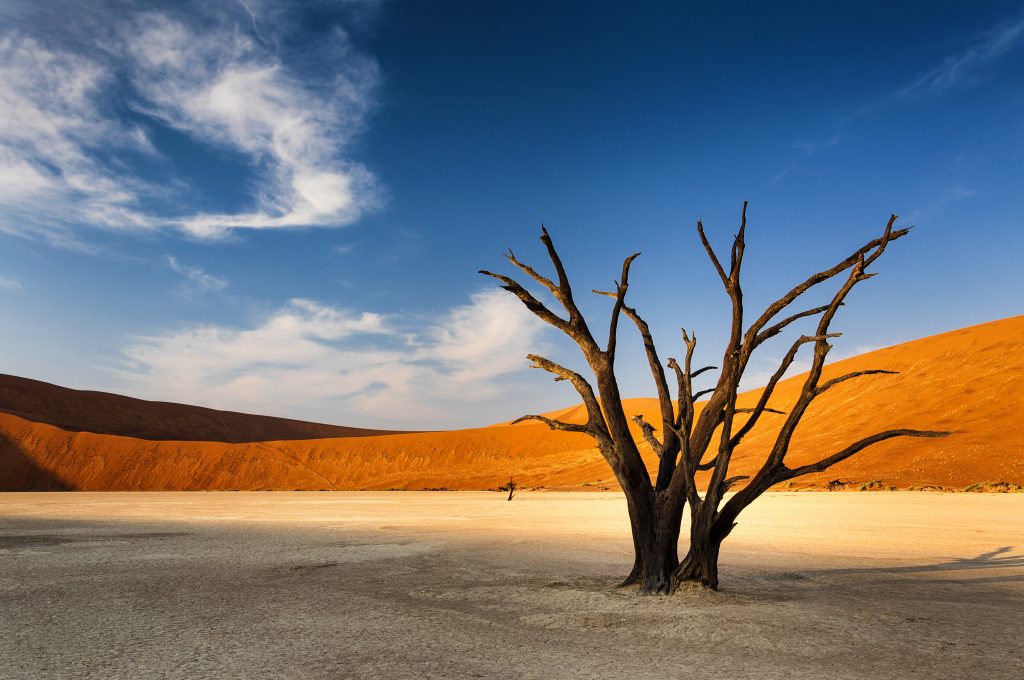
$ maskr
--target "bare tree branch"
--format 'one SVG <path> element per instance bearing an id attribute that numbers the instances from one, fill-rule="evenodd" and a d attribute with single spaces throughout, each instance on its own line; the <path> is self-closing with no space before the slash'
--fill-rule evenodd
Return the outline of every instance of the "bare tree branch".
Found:
<path id="1" fill-rule="evenodd" d="M 828 352 L 832 347 L 827 340 L 836 334 L 829 334 L 829 326 L 839 307 L 855 285 L 866 278 L 864 271 L 865 261 L 861 254 L 841 287 L 835 294 L 831 302 L 820 318 L 816 332 L 813 359 L 797 400 L 781 428 L 771 452 L 763 467 L 768 469 L 782 465 L 792 437 L 806 410 L 815 397 L 818 384 Z M 885 240 L 877 247 L 884 248 Z"/>
<path id="2" fill-rule="evenodd" d="M 539 421 L 547 424 L 550 429 L 591 435 L 593 434 L 587 426 L 565 422 L 553 419 L 540 415 L 531 414 L 519 417 L 510 424 L 514 425 L 526 421 Z"/>
<path id="3" fill-rule="evenodd" d="M 552 293 L 557 295 L 559 291 L 558 287 L 549 279 L 538 272 L 532 267 L 518 260 L 510 248 L 505 255 L 508 260 L 517 267 L 546 288 Z"/>
<path id="4" fill-rule="evenodd" d="M 883 236 L 869 242 L 849 256 L 832 267 L 812 275 L 767 307 L 760 317 L 748 328 L 748 337 L 754 338 L 769 321 L 811 288 L 831 278 L 857 264 L 863 256 L 881 245 L 895 240 L 909 233 L 909 229 L 892 230 L 897 216 L 891 215 Z"/>
<path id="5" fill-rule="evenodd" d="M 632 419 L 640 428 L 645 440 L 659 458 L 663 456 L 663 444 L 657 438 L 654 433 L 654 428 L 644 420 L 643 415 L 634 415 Z"/>
<path id="6" fill-rule="evenodd" d="M 615 301 L 610 321 L 608 339 L 605 352 L 611 362 L 614 360 L 617 338 L 618 323 L 620 314 L 624 306 L 625 297 L 628 289 L 628 278 L 630 266 L 634 259 L 639 257 L 640 253 L 634 253 L 625 259 L 622 267 L 621 282 L 617 283 Z"/>
<path id="7" fill-rule="evenodd" d="M 571 289 L 564 267 L 546 228 L 542 223 L 541 230 L 542 234 L 540 238 L 548 251 L 549 257 L 556 269 L 559 281 L 558 288 L 562 294 L 567 294 L 567 298 L 570 303 L 572 302 Z M 565 304 L 565 299 L 561 301 Z"/>
<path id="8" fill-rule="evenodd" d="M 579 374 L 552 361 L 539 355 L 531 354 L 526 357 L 533 362 L 533 367 L 542 369 L 557 376 L 555 380 L 566 380 L 572 383 L 582 399 L 587 410 L 590 421 L 589 425 L 595 429 L 595 434 L 602 433 L 607 436 L 607 427 L 604 421 L 601 407 L 589 382 Z"/>
<path id="9" fill-rule="evenodd" d="M 722 429 L 719 440 L 719 451 L 714 469 L 705 494 L 704 500 L 697 512 L 702 515 L 701 521 L 711 521 L 725 488 L 723 484 L 727 475 L 733 451 L 730 445 L 739 385 L 746 359 L 744 352 L 743 313 L 742 291 L 740 283 L 740 276 L 744 251 L 747 202 L 743 204 L 741 226 L 732 243 L 729 279 L 725 286 L 730 299 L 732 308 L 730 337 L 723 354 L 721 374 L 713 395 L 701 416 L 704 425 L 713 429 L 720 421 Z"/>
<path id="10" fill-rule="evenodd" d="M 743 202 L 740 228 L 734 239 L 731 250 L 730 282 L 738 283 L 739 276 L 745 244 L 745 231 L 747 219 L 746 214 L 748 205 L 748 201 Z"/>
<path id="11" fill-rule="evenodd" d="M 504 284 L 502 288 L 516 295 L 530 311 L 542 320 L 571 336 L 572 331 L 569 322 L 552 312 L 517 282 L 509 277 L 485 270 L 479 270 L 479 273 L 497 279 Z"/>
<path id="12" fill-rule="evenodd" d="M 663 423 L 672 424 L 674 420 L 674 412 L 666 376 L 661 364 L 653 338 L 648 325 L 633 307 L 624 306 L 623 311 L 634 323 L 640 332 L 649 366 L 656 387 Z"/>
<path id="13" fill-rule="evenodd" d="M 732 486 L 741 481 L 751 478 L 747 475 L 738 475 L 736 476 L 730 477 L 724 480 L 722 484 L 723 489 L 723 493 L 729 490 Z"/>
<path id="14" fill-rule="evenodd" d="M 789 325 L 797 320 L 818 314 L 827 310 L 830 305 L 824 305 L 797 313 L 772 326 L 757 334 L 754 338 L 754 346 L 760 345 L 766 340 L 778 334 Z"/>
<path id="15" fill-rule="evenodd" d="M 873 369 L 854 372 L 849 373 L 830 380 L 816 388 L 814 396 L 816 397 L 838 384 L 858 377 L 872 375 L 895 375 L 899 373 L 898 371 L 885 370 L 879 369 Z"/>
<path id="16" fill-rule="evenodd" d="M 802 336 L 793 343 L 777 369 L 763 389 L 757 403 L 752 411 L 752 415 L 732 438 L 731 446 L 738 446 L 744 437 L 751 431 L 758 421 L 761 415 L 767 408 L 767 404 L 777 385 L 792 364 L 800 347 L 804 344 L 818 341 L 818 336 Z"/>
<path id="17" fill-rule="evenodd" d="M 708 371 L 715 370 L 717 369 L 717 366 L 706 366 L 694 371 L 690 372 L 689 376 L 691 380 L 695 378 Z"/>
<path id="18" fill-rule="evenodd" d="M 701 241 L 723 284 L 728 289 L 730 284 L 729 277 L 725 272 L 719 260 L 705 234 L 702 221 L 698 219 L 697 227 L 698 233 Z"/>
<path id="19" fill-rule="evenodd" d="M 834 454 L 822 459 L 815 463 L 798 467 L 785 472 L 782 479 L 788 479 L 815 472 L 823 471 L 835 464 L 847 459 L 867 447 L 885 440 L 901 436 L 933 438 L 945 437 L 952 433 L 945 431 L 931 431 L 908 429 L 895 429 L 878 433 L 862 439 Z"/>

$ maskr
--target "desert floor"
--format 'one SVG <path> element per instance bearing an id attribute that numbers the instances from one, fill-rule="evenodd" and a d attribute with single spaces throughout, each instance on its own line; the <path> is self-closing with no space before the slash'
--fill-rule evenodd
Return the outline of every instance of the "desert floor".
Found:
<path id="1" fill-rule="evenodd" d="M 667 598 L 643 597 L 611 586 L 629 570 L 631 555 L 623 497 L 614 493 L 523 493 L 507 503 L 502 494 L 481 492 L 290 492 L 210 493 L 7 493 L 0 496 L 0 678 L 40 677 L 567 678 L 1021 678 L 1024 670 L 1024 494 L 770 493 L 749 509 L 722 551 L 722 592 L 687 591 Z"/>

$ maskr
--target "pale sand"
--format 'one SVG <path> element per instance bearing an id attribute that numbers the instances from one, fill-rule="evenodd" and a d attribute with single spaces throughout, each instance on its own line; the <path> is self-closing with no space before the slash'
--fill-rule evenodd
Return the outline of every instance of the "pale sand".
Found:
<path id="1" fill-rule="evenodd" d="M 1024 678 L 1024 494 L 991 495 L 905 493 L 769 494 L 748 510 L 723 550 L 721 593 L 688 592 L 666 598 L 647 598 L 609 587 L 628 570 L 631 554 L 623 498 L 617 494 L 521 493 L 510 503 L 497 493 L 13 493 L 0 495 L 0 678 L 46 677 L 561 678 Z"/>

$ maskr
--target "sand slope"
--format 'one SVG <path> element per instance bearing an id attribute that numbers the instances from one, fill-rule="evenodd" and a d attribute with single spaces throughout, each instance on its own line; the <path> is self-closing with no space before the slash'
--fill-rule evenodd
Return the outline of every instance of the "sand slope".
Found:
<path id="1" fill-rule="evenodd" d="M 583 489 L 616 488 L 610 472 L 586 436 L 549 431 L 542 425 L 495 426 L 462 431 L 380 435 L 317 440 L 237 443 L 154 441 L 70 431 L 0 412 L 0 489 L 65 488 L 96 490 L 349 489 L 429 488 L 476 489 L 495 487 L 513 476 L 520 485 Z M 1024 316 L 1020 316 L 934 336 L 837 362 L 826 369 L 825 378 L 854 370 L 880 368 L 900 371 L 900 375 L 869 377 L 839 385 L 817 401 L 798 430 L 787 463 L 800 464 L 831 453 L 864 435 L 892 427 L 953 430 L 947 439 L 897 439 L 877 445 L 825 473 L 801 479 L 817 485 L 836 478 L 856 484 L 876 480 L 898 487 L 929 485 L 958 488 L 980 481 L 1005 481 L 1024 485 L 1024 351 Z M 784 416 L 766 415 L 735 457 L 733 471 L 751 473 L 770 444 Z M 786 411 L 801 384 L 799 376 L 780 384 L 771 406 Z M 654 422 L 654 399 L 629 400 L 627 413 L 644 413 Z M 643 443 L 641 448 L 653 468 L 654 457 Z M 757 398 L 756 390 L 743 396 L 751 405 Z M 574 409 L 566 409 L 560 417 L 572 418 Z"/>
<path id="2" fill-rule="evenodd" d="M 243 442 L 361 436 L 384 434 L 388 431 L 307 422 L 284 418 L 248 414 L 174 403 L 142 400 L 103 392 L 75 390 L 17 376 L 0 374 L 0 410 L 29 420 L 51 424 L 66 430 L 81 431 L 157 440 Z"/>

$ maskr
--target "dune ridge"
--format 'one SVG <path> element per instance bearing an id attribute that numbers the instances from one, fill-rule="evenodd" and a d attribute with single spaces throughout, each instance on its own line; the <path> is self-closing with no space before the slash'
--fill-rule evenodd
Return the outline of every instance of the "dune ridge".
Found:
<path id="1" fill-rule="evenodd" d="M 368 489 L 487 489 L 513 478 L 522 486 L 561 489 L 617 489 L 616 483 L 588 436 L 550 431 L 542 424 L 499 425 L 459 431 L 391 434 L 321 439 L 230 443 L 205 441 L 156 441 L 106 434 L 70 431 L 8 413 L 0 413 L 0 490 L 66 488 L 89 490 Z M 875 376 L 840 384 L 812 406 L 793 440 L 788 463 L 801 464 L 820 458 L 867 434 L 893 427 L 952 430 L 946 439 L 894 439 L 875 446 L 825 472 L 801 478 L 800 486 L 822 486 L 831 478 L 849 482 L 849 488 L 879 480 L 880 488 L 930 486 L 958 489 L 981 481 L 1003 481 L 1024 486 L 1024 440 L 1019 427 L 1024 417 L 1024 315 L 936 335 L 842 360 L 826 367 L 824 379 L 850 371 L 877 367 L 901 372 L 897 375 Z M 749 474 L 756 469 L 785 416 L 765 416 L 734 456 L 734 474 Z M 785 411 L 799 390 L 801 375 L 780 383 L 770 405 Z M 628 415 L 643 413 L 651 423 L 656 422 L 655 399 L 631 399 L 626 402 Z M 639 447 L 652 471 L 657 459 L 643 442 Z M 564 418 L 582 417 L 581 409 L 570 407 L 557 412 Z M 752 406 L 761 391 L 744 392 L 742 404 Z"/>
<path id="2" fill-rule="evenodd" d="M 391 433 L 386 430 L 331 425 L 271 416 L 256 415 L 169 402 L 151 401 L 96 391 L 76 390 L 18 376 L 0 374 L 0 410 L 27 420 L 46 423 L 67 430 L 154 440 L 244 442 L 366 436 Z"/>

